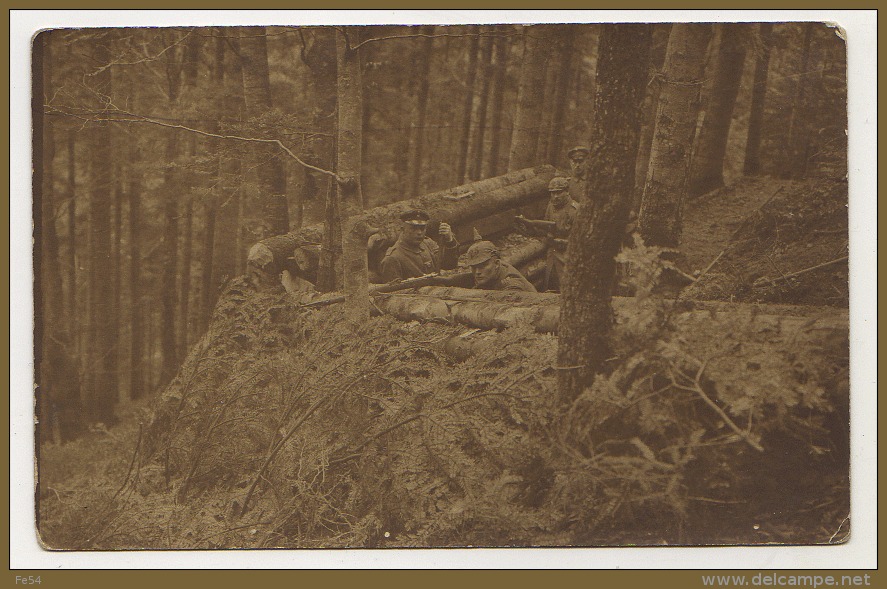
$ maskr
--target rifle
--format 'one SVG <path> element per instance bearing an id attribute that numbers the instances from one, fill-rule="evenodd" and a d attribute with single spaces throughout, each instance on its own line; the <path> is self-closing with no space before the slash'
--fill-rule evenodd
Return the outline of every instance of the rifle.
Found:
<path id="1" fill-rule="evenodd" d="M 472 278 L 471 272 L 459 272 L 443 276 L 439 271 L 385 284 L 370 284 L 369 289 L 369 295 L 389 293 L 426 286 L 445 286 L 456 285 Z M 345 302 L 345 295 L 332 296 L 300 304 L 303 307 L 316 307 Z"/>
<path id="2" fill-rule="evenodd" d="M 554 232 L 556 229 L 556 225 L 555 221 L 536 219 L 528 219 L 520 215 L 515 216 L 515 221 L 519 229 L 531 228 L 537 231 L 544 232 Z"/>

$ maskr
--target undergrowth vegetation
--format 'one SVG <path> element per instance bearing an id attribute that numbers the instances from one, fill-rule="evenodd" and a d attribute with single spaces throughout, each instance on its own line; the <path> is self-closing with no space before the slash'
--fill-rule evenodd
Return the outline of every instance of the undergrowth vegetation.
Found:
<path id="1" fill-rule="evenodd" d="M 624 260 L 633 266 L 635 312 L 615 328 L 615 353 L 607 371 L 569 407 L 558 407 L 556 389 L 556 339 L 520 325 L 493 335 L 462 362 L 445 354 L 446 342 L 468 330 L 452 325 L 405 323 L 383 316 L 357 326 L 334 307 L 312 310 L 297 307 L 283 292 L 255 292 L 242 280 L 229 283 L 206 336 L 196 345 L 175 380 L 152 405 L 137 410 L 112 431 L 100 430 L 77 442 L 42 448 L 39 515 L 41 537 L 49 547 L 77 549 L 593 545 L 760 542 L 834 543 L 847 515 L 846 338 L 824 342 L 803 337 L 815 321 L 792 327 L 792 346 L 774 347 L 775 338 L 786 337 L 783 326 L 762 327 L 756 315 L 738 315 L 729 334 L 713 329 L 704 312 L 688 312 L 652 294 L 652 285 L 663 270 L 659 250 L 638 245 Z M 778 490 L 791 487 L 793 506 Z"/>

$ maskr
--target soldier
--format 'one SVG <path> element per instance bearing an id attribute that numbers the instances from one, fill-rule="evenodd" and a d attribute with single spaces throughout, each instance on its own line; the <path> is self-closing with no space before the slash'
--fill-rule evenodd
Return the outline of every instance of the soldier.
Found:
<path id="1" fill-rule="evenodd" d="M 402 222 L 401 233 L 394 245 L 388 249 L 380 264 L 381 276 L 385 283 L 424 275 L 455 267 L 457 263 L 459 243 L 455 237 L 448 223 L 440 222 L 439 233 L 444 243 L 442 248 L 425 234 L 430 216 L 423 210 L 410 210 L 399 216 Z"/>
<path id="2" fill-rule="evenodd" d="M 466 262 L 471 268 L 475 283 L 474 288 L 490 290 L 512 290 L 532 292 L 536 292 L 535 287 L 513 266 L 501 260 L 499 252 L 495 245 L 488 241 L 478 241 L 471 245 L 466 254 Z"/>
<path id="3" fill-rule="evenodd" d="M 547 254 L 544 290 L 559 290 L 560 284 L 560 279 L 563 274 L 566 252 L 567 239 L 574 223 L 579 204 L 570 197 L 569 190 L 571 179 L 563 177 L 555 177 L 550 181 L 548 189 L 550 196 L 549 204 L 546 210 L 544 220 L 536 220 L 526 219 L 521 216 L 516 217 L 519 229 L 540 233 L 544 232 L 546 236 Z"/>
<path id="4" fill-rule="evenodd" d="M 573 200 L 580 201 L 585 197 L 587 182 L 588 158 L 590 151 L 589 147 L 581 146 L 577 146 L 570 149 L 567 153 L 568 159 L 570 160 L 571 174 L 569 188 L 569 192 L 570 196 Z"/>

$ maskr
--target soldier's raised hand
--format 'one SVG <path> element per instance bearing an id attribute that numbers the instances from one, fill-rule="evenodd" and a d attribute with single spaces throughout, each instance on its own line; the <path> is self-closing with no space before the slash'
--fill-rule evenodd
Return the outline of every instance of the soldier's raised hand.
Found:
<path id="1" fill-rule="evenodd" d="M 440 222 L 438 233 L 442 238 L 444 242 L 449 243 L 455 241 L 455 236 L 450 225 L 445 222 Z"/>

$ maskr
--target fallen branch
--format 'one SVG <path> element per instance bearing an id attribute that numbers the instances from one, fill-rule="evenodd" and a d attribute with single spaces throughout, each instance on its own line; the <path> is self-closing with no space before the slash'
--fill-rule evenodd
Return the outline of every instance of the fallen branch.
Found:
<path id="1" fill-rule="evenodd" d="M 771 278 L 763 277 L 756 279 L 752 286 L 758 287 L 767 282 L 774 284 L 777 282 L 791 278 L 837 263 L 848 260 L 848 256 L 843 256 L 843 257 L 819 264 L 811 267 L 776 278 Z"/>
<path id="2" fill-rule="evenodd" d="M 707 365 L 707 360 L 702 362 L 696 374 L 692 379 L 676 368 L 679 374 L 688 381 L 692 381 L 693 386 L 687 386 L 679 384 L 676 379 L 672 376 L 672 383 L 676 388 L 694 393 L 700 397 L 704 402 L 716 412 L 723 422 L 751 447 L 760 452 L 764 452 L 764 448 L 745 431 L 738 427 L 735 423 L 703 390 L 701 384 L 701 378 Z"/>

